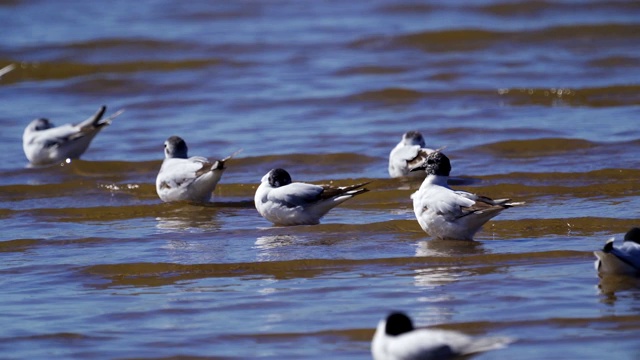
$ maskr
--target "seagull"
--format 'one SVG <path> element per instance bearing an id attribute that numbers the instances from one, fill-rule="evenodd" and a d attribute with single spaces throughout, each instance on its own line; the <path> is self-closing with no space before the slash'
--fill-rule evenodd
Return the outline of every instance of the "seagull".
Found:
<path id="1" fill-rule="evenodd" d="M 609 239 L 606 243 L 602 251 L 595 251 L 594 253 L 597 259 L 595 263 L 596 270 L 601 273 L 618 274 L 624 274 L 635 275 L 640 274 L 640 228 L 634 227 L 625 234 L 623 244 L 614 247 L 614 238 Z"/>
<path id="2" fill-rule="evenodd" d="M 171 136 L 164 143 L 165 158 L 156 179 L 156 191 L 161 200 L 165 202 L 186 201 L 190 202 L 205 203 L 210 201 L 211 195 L 220 180 L 225 169 L 224 163 L 240 151 L 240 150 L 230 156 L 212 163 L 208 159 L 198 156 L 188 157 L 188 148 L 185 141 L 178 136 Z"/>
<path id="3" fill-rule="evenodd" d="M 404 134 L 401 140 L 390 153 L 389 158 L 389 168 L 388 166 L 389 175 L 394 178 L 410 175 L 410 169 L 413 165 L 421 163 L 428 154 L 433 152 L 433 149 L 425 148 L 425 142 L 421 133 L 416 131 L 409 131 Z"/>
<path id="4" fill-rule="evenodd" d="M 423 170 L 428 174 L 418 190 L 412 195 L 414 210 L 417 220 L 424 231 L 428 233 L 433 237 L 439 239 L 472 240 L 475 233 L 480 229 L 482 225 L 505 209 L 513 206 L 525 204 L 521 202 L 510 202 L 510 199 L 503 199 L 495 200 L 463 191 L 455 191 L 450 188 L 447 183 L 451 169 L 451 165 L 447 156 L 438 150 L 429 154 L 421 164 L 412 168 L 411 171 Z"/>
<path id="5" fill-rule="evenodd" d="M 47 118 L 41 118 L 33 120 L 25 129 L 23 135 L 23 147 L 26 157 L 32 165 L 49 165 L 59 163 L 67 159 L 75 159 L 80 157 L 86 150 L 95 136 L 116 117 L 121 114 L 124 110 L 120 110 L 109 117 L 105 119 L 101 119 L 106 110 L 106 106 L 101 106 L 97 112 L 87 119 L 77 124 L 66 124 L 56 127 Z"/>
<path id="6" fill-rule="evenodd" d="M 463 356 L 490 350 L 500 349 L 505 347 L 514 340 L 506 337 L 494 337 L 474 338 L 459 332 L 434 329 L 414 329 L 411 319 L 403 313 L 395 312 L 379 322 L 372 341 L 371 351 L 374 360 L 436 360 L 451 359 L 459 356 Z"/>
<path id="7" fill-rule="evenodd" d="M 318 224 L 321 218 L 334 207 L 355 196 L 368 191 L 364 186 L 369 182 L 341 187 L 333 187 L 329 185 L 316 185 L 298 182 L 292 182 L 290 174 L 284 169 L 278 168 L 271 170 L 261 179 L 261 183 L 256 191 L 254 199 L 257 211 L 266 219 L 277 225 L 309 225 Z"/>

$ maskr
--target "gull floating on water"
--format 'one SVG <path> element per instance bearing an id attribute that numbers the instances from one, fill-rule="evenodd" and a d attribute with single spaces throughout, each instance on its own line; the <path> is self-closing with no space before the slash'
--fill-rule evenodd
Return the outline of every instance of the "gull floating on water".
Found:
<path id="1" fill-rule="evenodd" d="M 41 118 L 33 120 L 25 129 L 23 135 L 23 148 L 26 156 L 31 164 L 36 165 L 48 165 L 62 162 L 67 159 L 75 159 L 80 157 L 86 150 L 95 136 L 116 117 L 121 114 L 124 110 L 120 110 L 109 117 L 105 119 L 101 119 L 106 110 L 106 106 L 101 106 L 99 110 L 93 115 L 87 119 L 77 124 L 65 124 L 57 127 L 46 118 Z"/>
<path id="2" fill-rule="evenodd" d="M 393 178 L 406 176 L 411 174 L 410 169 L 417 164 L 421 163 L 428 154 L 434 151 L 433 149 L 425 148 L 425 141 L 421 133 L 416 131 L 409 131 L 404 134 L 401 140 L 390 153 L 389 158 L 389 165 L 388 167 L 389 175 Z"/>
<path id="3" fill-rule="evenodd" d="M 434 329 L 414 329 L 411 319 L 403 313 L 395 312 L 379 322 L 372 341 L 371 351 L 374 360 L 443 360 L 506 347 L 513 339 L 505 337 L 490 337 L 474 338 L 459 332 Z"/>
<path id="4" fill-rule="evenodd" d="M 435 151 L 427 156 L 423 163 L 411 169 L 411 171 L 423 170 L 428 174 L 418 191 L 411 195 L 416 217 L 422 229 L 433 237 L 439 239 L 473 240 L 474 234 L 489 220 L 505 209 L 513 206 L 525 204 L 521 202 L 510 202 L 510 199 L 503 199 L 495 200 L 463 191 L 454 191 L 446 184 L 451 170 L 451 165 L 448 157 L 439 151 Z"/>
<path id="5" fill-rule="evenodd" d="M 177 136 L 171 136 L 165 141 L 164 146 L 165 159 L 164 159 L 156 179 L 156 191 L 161 200 L 165 202 L 186 201 L 204 203 L 210 201 L 211 196 L 225 169 L 225 162 L 239 152 L 239 151 L 226 158 L 212 162 L 201 156 L 188 157 L 188 148 L 185 141 Z"/>
<path id="6" fill-rule="evenodd" d="M 636 275 L 640 274 L 640 228 L 634 227 L 627 232 L 621 245 L 614 246 L 614 238 L 609 239 L 606 243 L 602 251 L 595 251 L 594 253 L 597 259 L 595 263 L 596 270 L 601 273 L 614 274 L 623 274 Z"/>
<path id="7" fill-rule="evenodd" d="M 277 225 L 307 225 L 318 224 L 321 218 L 334 207 L 355 196 L 368 191 L 364 186 L 369 183 L 363 183 L 341 187 L 334 187 L 327 185 L 316 185 L 298 182 L 292 182 L 290 174 L 286 170 L 278 168 L 270 171 L 261 179 L 261 183 L 256 191 L 254 199 L 256 208 L 261 216 Z"/>

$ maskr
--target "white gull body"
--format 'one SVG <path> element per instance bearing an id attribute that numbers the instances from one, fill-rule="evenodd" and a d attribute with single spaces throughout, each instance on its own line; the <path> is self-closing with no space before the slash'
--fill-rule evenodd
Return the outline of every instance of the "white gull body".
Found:
<path id="1" fill-rule="evenodd" d="M 504 348 L 513 341 L 510 337 L 472 337 L 459 332 L 435 329 L 415 329 L 410 319 L 404 313 L 393 313 L 379 322 L 372 341 L 371 350 L 374 360 L 444 360 L 486 351 Z"/>
<path id="2" fill-rule="evenodd" d="M 297 182 L 292 182 L 289 173 L 282 169 L 273 169 L 263 176 L 254 196 L 254 200 L 257 211 L 266 219 L 274 224 L 287 226 L 296 225 L 309 225 L 318 224 L 323 216 L 333 208 L 351 198 L 368 190 L 362 187 L 367 184 L 365 183 L 342 187 L 334 187 L 327 185 L 319 185 Z"/>
<path id="3" fill-rule="evenodd" d="M 165 158 L 156 179 L 156 191 L 161 200 L 165 202 L 187 201 L 188 202 L 205 203 L 210 201 L 212 193 L 220 180 L 225 169 L 225 163 L 230 157 L 211 163 L 207 158 L 197 156 L 191 157 L 187 156 L 188 149 L 186 144 L 183 139 L 177 136 L 172 136 L 166 140 L 164 145 Z"/>
<path id="4" fill-rule="evenodd" d="M 503 199 L 495 200 L 463 191 L 452 190 L 447 183 L 451 167 L 449 159 L 440 152 L 436 151 L 428 155 L 422 164 L 412 169 L 411 171 L 426 170 L 427 176 L 416 193 L 411 195 L 416 218 L 422 229 L 433 237 L 439 239 L 472 240 L 474 235 L 487 221 L 496 216 L 505 209 L 522 203 L 510 202 L 510 199 Z"/>
<path id="5" fill-rule="evenodd" d="M 640 275 L 640 228 L 635 227 L 626 232 L 623 243 L 615 246 L 614 242 L 614 238 L 608 239 L 602 251 L 595 251 L 594 254 L 596 256 L 595 267 L 598 272 L 604 274 Z"/>
<path id="6" fill-rule="evenodd" d="M 66 124 L 56 127 L 48 119 L 42 118 L 33 120 L 25 129 L 23 135 L 23 149 L 27 158 L 32 165 L 48 165 L 60 163 L 68 159 L 74 159 L 78 158 L 86 151 L 94 137 L 105 127 L 109 125 L 114 118 L 123 112 L 123 109 L 105 119 L 101 119 L 106 110 L 106 106 L 102 106 L 94 115 L 79 123 L 75 124 Z"/>
<path id="7" fill-rule="evenodd" d="M 390 177 L 394 178 L 412 175 L 421 175 L 420 173 L 410 172 L 411 168 L 415 165 L 420 163 L 430 153 L 434 151 L 433 149 L 426 148 L 424 139 L 421 133 L 414 131 L 409 131 L 404 134 L 401 140 L 390 153 L 389 158 L 388 170 Z"/>

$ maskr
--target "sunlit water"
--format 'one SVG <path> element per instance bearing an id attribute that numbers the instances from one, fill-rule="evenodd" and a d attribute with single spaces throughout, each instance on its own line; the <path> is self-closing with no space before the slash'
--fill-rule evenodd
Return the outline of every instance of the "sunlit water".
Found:
<path id="1" fill-rule="evenodd" d="M 366 2 L 320 1 L 148 2 L 0 1 L 0 67 L 13 62 L 19 67 L 0 79 L 1 199 L 0 354 L 2 358 L 167 358 L 176 356 L 214 358 L 367 359 L 376 322 L 392 310 L 406 310 L 418 325 L 518 338 L 509 348 L 479 355 L 477 359 L 639 358 L 640 284 L 634 279 L 596 276 L 592 251 L 639 223 L 640 131 L 640 7 L 637 2 L 596 2 L 484 1 L 465 4 L 379 0 Z M 421 180 L 391 180 L 387 173 L 387 155 L 406 130 L 422 130 L 429 147 L 443 147 L 452 160 L 456 187 L 490 196 L 525 201 L 528 205 L 507 210 L 485 226 L 475 243 L 430 240 L 415 221 L 409 197 Z M 255 212 L 252 198 L 260 178 L 272 167 L 285 167 L 296 180 L 341 185 L 370 180 L 369 191 L 331 211 L 319 226 L 274 227 Z M 163 141 L 172 134 L 186 138 L 191 154 L 219 158 L 244 149 L 229 165 L 210 205 L 161 204 L 153 183 L 161 162 Z M 81 161 L 45 168 L 28 168 L 21 147 L 22 130 L 31 119 L 45 116 L 57 124 L 83 120 L 104 103 L 109 114 L 123 107 L 126 111 L 98 136 Z"/>

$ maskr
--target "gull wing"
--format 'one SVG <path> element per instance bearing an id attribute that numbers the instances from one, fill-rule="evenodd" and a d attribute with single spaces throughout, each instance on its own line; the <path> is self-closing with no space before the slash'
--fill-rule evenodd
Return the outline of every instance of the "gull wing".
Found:
<path id="1" fill-rule="evenodd" d="M 325 191 L 322 186 L 304 183 L 295 182 L 287 185 L 272 189 L 267 196 L 267 200 L 281 204 L 287 207 L 293 207 L 302 206 L 314 203 L 320 200 L 321 194 Z"/>
<path id="2" fill-rule="evenodd" d="M 165 159 L 161 168 L 157 181 L 160 188 L 176 188 L 189 186 L 192 183 L 199 177 L 210 171 L 212 164 L 208 162 L 206 158 L 200 157 L 194 157 L 187 159 L 178 159 L 180 158 Z"/>

